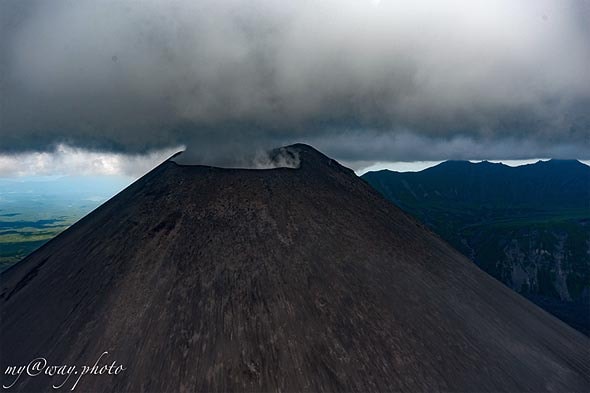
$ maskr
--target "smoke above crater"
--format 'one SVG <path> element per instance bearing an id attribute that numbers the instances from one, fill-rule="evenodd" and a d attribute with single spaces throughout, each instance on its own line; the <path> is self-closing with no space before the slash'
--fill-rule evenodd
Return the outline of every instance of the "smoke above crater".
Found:
<path id="1" fill-rule="evenodd" d="M 46 151 L 60 144 L 95 150 L 138 153 L 180 145 L 211 162 L 232 161 L 244 150 L 256 151 L 300 141 L 318 145 L 339 159 L 370 160 L 373 151 L 397 160 L 411 149 L 413 159 L 488 158 L 503 146 L 503 154 L 515 158 L 568 154 L 587 160 L 590 149 L 590 4 L 582 0 L 482 0 L 411 1 L 313 0 L 298 1 L 244 0 L 216 1 L 24 0 L 0 2 L 0 73 L 1 81 L 0 152 Z M 384 152 L 382 147 L 394 144 L 393 153 Z"/>
<path id="2" fill-rule="evenodd" d="M 229 149 L 223 152 L 217 152 L 213 155 L 205 155 L 201 152 L 192 150 L 184 151 L 170 159 L 181 165 L 205 165 L 226 168 L 259 169 L 294 168 L 299 168 L 300 164 L 300 157 L 298 151 L 287 146 L 268 150 L 262 149 L 258 149 L 251 151 L 244 149 Z"/>

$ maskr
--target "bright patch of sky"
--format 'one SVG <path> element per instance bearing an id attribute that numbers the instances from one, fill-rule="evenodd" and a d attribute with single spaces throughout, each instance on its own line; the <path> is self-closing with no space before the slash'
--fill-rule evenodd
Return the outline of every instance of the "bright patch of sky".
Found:
<path id="1" fill-rule="evenodd" d="M 369 166 L 356 170 L 357 176 L 372 171 L 378 171 L 383 169 L 400 172 L 417 172 L 439 164 L 444 161 L 417 161 L 413 162 L 377 162 Z M 513 167 L 535 163 L 540 160 L 544 161 L 549 159 L 545 158 L 540 158 L 538 159 L 514 160 L 488 160 L 489 162 L 500 163 Z M 580 160 L 580 162 L 590 166 L 590 160 Z M 480 162 L 483 160 L 469 160 L 474 163 Z"/>
<path id="2" fill-rule="evenodd" d="M 133 180 L 146 173 L 154 167 L 177 152 L 183 150 L 183 146 L 159 150 L 143 155 L 137 154 L 133 155 L 118 153 L 94 152 L 61 144 L 57 146 L 54 152 L 38 152 L 20 153 L 11 155 L 7 154 L 0 155 L 0 178 L 34 178 L 38 179 L 44 177 L 49 178 L 57 176 L 123 176 Z"/>

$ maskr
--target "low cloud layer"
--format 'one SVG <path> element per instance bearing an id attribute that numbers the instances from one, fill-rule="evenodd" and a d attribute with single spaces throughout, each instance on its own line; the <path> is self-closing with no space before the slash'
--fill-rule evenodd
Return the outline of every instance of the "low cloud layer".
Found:
<path id="1" fill-rule="evenodd" d="M 133 154 L 184 144 L 201 160 L 222 163 L 239 151 L 251 151 L 298 141 L 311 143 L 344 161 L 474 159 L 502 159 L 538 157 L 590 158 L 590 4 L 585 0 L 389 1 L 335 0 L 313 1 L 230 0 L 226 1 L 21 0 L 0 2 L 0 71 L 1 83 L 0 152 L 46 151 L 61 143 L 76 147 Z"/>
<path id="2" fill-rule="evenodd" d="M 148 154 L 130 154 L 90 151 L 58 144 L 52 152 L 38 152 L 14 153 L 7 155 L 0 155 L 0 178 L 50 176 L 125 176 L 131 178 L 138 178 L 185 147 L 179 147 L 154 151 Z"/>

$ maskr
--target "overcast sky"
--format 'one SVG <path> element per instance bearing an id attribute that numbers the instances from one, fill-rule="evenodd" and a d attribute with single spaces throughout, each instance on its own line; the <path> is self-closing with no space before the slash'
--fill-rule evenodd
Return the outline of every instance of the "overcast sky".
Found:
<path id="1" fill-rule="evenodd" d="M 161 158 L 180 146 L 187 146 L 198 162 L 229 164 L 245 152 L 300 141 L 310 143 L 333 157 L 357 167 L 383 161 L 438 161 L 448 159 L 510 160 L 543 157 L 590 159 L 590 2 L 583 0 L 450 0 L 442 1 L 310 0 L 146 1 L 100 0 L 4 0 L 0 2 L 0 173 L 35 172 L 35 157 L 46 157 L 45 173 L 58 168 L 64 153 L 79 157 L 118 157 L 124 172 Z M 80 158 L 80 172 L 93 160 Z"/>

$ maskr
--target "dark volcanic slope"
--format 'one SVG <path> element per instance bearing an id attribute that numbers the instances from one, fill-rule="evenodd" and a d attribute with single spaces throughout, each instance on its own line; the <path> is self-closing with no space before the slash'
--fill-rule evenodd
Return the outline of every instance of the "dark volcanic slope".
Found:
<path id="1" fill-rule="evenodd" d="M 1 366 L 23 364 L 40 355 L 53 364 L 92 365 L 103 351 L 110 351 L 107 360 L 124 364 L 127 370 L 116 376 L 83 376 L 76 391 L 436 391 L 586 391 L 590 390 L 589 339 L 500 284 L 387 201 L 347 169 L 305 145 L 294 145 L 289 149 L 299 152 L 302 161 L 300 169 L 232 170 L 198 166 L 184 167 L 167 161 L 16 266 L 1 274 Z M 23 376 L 12 390 L 51 390 L 49 378 Z"/>

